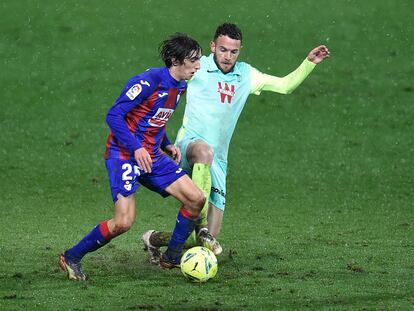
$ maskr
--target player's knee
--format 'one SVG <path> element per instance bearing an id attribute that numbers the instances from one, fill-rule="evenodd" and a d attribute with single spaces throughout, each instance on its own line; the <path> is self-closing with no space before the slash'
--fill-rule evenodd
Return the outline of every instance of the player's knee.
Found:
<path id="1" fill-rule="evenodd" d="M 199 194 L 197 200 L 197 205 L 200 209 L 200 213 L 203 208 L 205 204 L 206 200 L 206 196 L 205 195 L 202 191 L 199 191 Z"/>
<path id="2" fill-rule="evenodd" d="M 190 199 L 190 203 L 189 205 L 193 214 L 199 214 L 201 211 L 205 203 L 206 199 L 206 198 L 203 192 L 197 188 L 197 192 L 196 190 L 195 193 L 193 193 Z"/>
<path id="3" fill-rule="evenodd" d="M 213 160 L 214 155 L 214 151 L 213 150 L 208 144 L 204 143 L 197 143 L 192 146 L 192 147 L 188 156 L 188 157 L 193 164 L 196 163 L 200 163 L 211 164 Z"/>
<path id="4" fill-rule="evenodd" d="M 200 150 L 199 155 L 200 158 L 204 159 L 204 162 L 208 162 L 210 164 L 212 163 L 214 155 L 213 149 L 209 146 L 206 147 Z"/>

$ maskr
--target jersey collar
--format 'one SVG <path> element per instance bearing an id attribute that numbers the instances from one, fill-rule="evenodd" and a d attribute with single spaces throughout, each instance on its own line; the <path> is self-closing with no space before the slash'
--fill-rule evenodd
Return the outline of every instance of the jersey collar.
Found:
<path id="1" fill-rule="evenodd" d="M 163 67 L 163 73 L 166 79 L 166 82 L 170 85 L 174 87 L 184 87 L 186 86 L 186 82 L 183 80 L 178 81 L 173 78 L 168 68 L 167 67 Z"/>

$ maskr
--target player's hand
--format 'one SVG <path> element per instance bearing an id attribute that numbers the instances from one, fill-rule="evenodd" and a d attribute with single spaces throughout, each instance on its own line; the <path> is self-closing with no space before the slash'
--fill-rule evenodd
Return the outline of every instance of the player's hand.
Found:
<path id="1" fill-rule="evenodd" d="M 179 148 L 172 144 L 165 146 L 165 152 L 171 156 L 174 161 L 178 164 L 180 163 L 181 159 L 181 152 Z"/>
<path id="2" fill-rule="evenodd" d="M 330 53 L 328 49 L 325 45 L 321 45 L 311 50 L 307 57 L 307 59 L 315 64 L 317 64 L 321 63 L 324 59 L 329 57 L 330 55 Z"/>
<path id="3" fill-rule="evenodd" d="M 142 148 L 135 150 L 134 155 L 136 161 L 139 167 L 146 173 L 151 173 L 152 169 L 152 161 L 151 157 L 147 151 L 143 146 Z"/>

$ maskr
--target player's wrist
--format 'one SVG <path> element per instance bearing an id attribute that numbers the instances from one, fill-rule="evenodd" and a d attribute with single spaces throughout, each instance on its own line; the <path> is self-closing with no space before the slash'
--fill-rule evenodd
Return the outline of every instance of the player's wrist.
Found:
<path id="1" fill-rule="evenodd" d="M 318 64 L 313 61 L 315 60 L 313 60 L 308 57 L 306 57 L 304 61 L 305 63 L 311 66 L 315 66 Z"/>

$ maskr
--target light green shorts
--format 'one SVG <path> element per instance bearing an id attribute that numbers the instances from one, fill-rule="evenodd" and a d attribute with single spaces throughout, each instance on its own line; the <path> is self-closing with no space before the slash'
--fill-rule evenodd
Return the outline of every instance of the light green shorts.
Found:
<path id="1" fill-rule="evenodd" d="M 214 156 L 211 168 L 211 174 L 212 184 L 209 202 L 219 209 L 224 211 L 225 207 L 226 185 L 227 163 L 218 159 Z M 184 138 L 179 141 L 176 141 L 176 146 L 181 150 L 182 159 L 180 165 L 188 174 L 192 174 L 192 169 L 190 168 L 188 160 L 186 156 L 186 151 L 189 144 L 197 140 L 201 139 L 196 137 L 192 137 L 190 138 Z"/>

